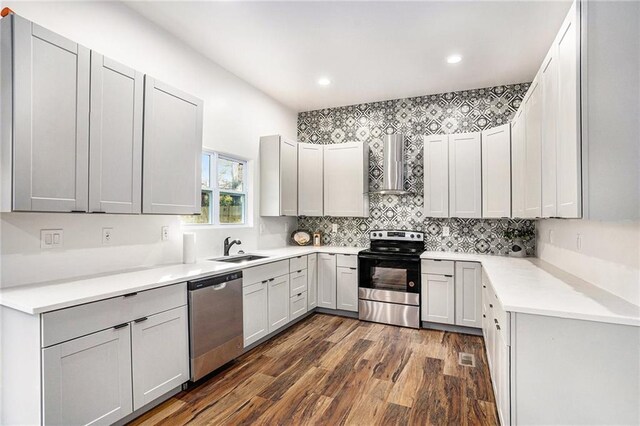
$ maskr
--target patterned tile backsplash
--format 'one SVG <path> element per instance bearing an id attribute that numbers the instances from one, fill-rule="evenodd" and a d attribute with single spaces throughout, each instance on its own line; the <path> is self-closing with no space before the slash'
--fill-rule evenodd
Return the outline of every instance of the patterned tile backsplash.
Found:
<path id="1" fill-rule="evenodd" d="M 324 244 L 344 246 L 369 246 L 368 232 L 375 229 L 407 229 L 425 232 L 425 245 L 427 250 L 508 254 L 509 243 L 502 234 L 506 228 L 534 227 L 536 222 L 527 220 L 490 219 L 427 218 L 423 213 L 423 135 L 457 133 L 478 131 L 507 123 L 520 105 L 529 83 L 509 85 L 347 106 L 299 113 L 298 118 L 298 140 L 302 142 L 326 144 L 360 141 L 370 145 L 369 177 L 371 190 L 379 189 L 382 184 L 382 151 L 384 134 L 404 133 L 406 142 L 406 179 L 405 188 L 412 194 L 399 196 L 372 194 L 370 198 L 370 218 L 299 217 L 297 227 L 311 231 L 322 231 Z M 535 239 L 527 243 L 527 254 L 535 253 Z M 450 236 L 442 237 L 442 226 L 450 226 Z M 338 224 L 338 232 L 334 234 L 330 230 L 333 223 Z"/>

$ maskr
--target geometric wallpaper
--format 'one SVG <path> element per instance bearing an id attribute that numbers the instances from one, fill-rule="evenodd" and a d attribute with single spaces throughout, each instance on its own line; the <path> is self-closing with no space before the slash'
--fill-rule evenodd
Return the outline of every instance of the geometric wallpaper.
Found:
<path id="1" fill-rule="evenodd" d="M 370 194 L 370 214 L 368 218 L 300 217 L 297 228 L 323 232 L 323 243 L 340 246 L 369 246 L 369 231 L 377 229 L 387 230 L 394 229 L 421 231 L 425 233 L 425 250 L 509 254 L 509 242 L 502 235 L 507 228 L 535 227 L 535 222 L 530 220 L 490 219 L 427 218 L 423 214 L 423 135 L 479 131 L 506 123 L 512 118 L 530 84 L 524 83 L 510 85 L 346 106 L 298 113 L 298 137 L 299 142 L 332 144 L 358 140 L 370 146 L 369 177 L 370 190 L 379 189 L 382 184 L 382 147 L 385 134 L 403 133 L 405 137 L 405 189 L 412 192 L 406 196 Z M 535 252 L 535 239 L 527 244 L 527 253 L 531 255 Z M 450 235 L 442 238 L 442 229 L 445 225 L 450 227 Z M 331 223 L 338 223 L 338 233 L 331 233 Z"/>

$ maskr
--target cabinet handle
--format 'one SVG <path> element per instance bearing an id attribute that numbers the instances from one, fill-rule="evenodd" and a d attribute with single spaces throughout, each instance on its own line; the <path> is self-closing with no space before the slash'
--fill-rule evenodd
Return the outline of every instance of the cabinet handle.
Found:
<path id="1" fill-rule="evenodd" d="M 130 324 L 128 323 L 123 323 L 118 325 L 117 325 L 112 328 L 116 330 L 118 329 L 126 327 Z"/>
<path id="2" fill-rule="evenodd" d="M 272 282 L 275 280 L 275 279 L 276 278 L 272 278 L 267 281 Z"/>
<path id="3" fill-rule="evenodd" d="M 446 274 L 443 276 L 448 277 L 453 277 L 453 275 L 446 275 Z"/>
<path id="4" fill-rule="evenodd" d="M 125 298 L 132 297 L 137 295 L 138 293 L 136 292 L 132 292 L 134 293 L 129 293 L 122 296 Z"/>
<path id="5" fill-rule="evenodd" d="M 494 318 L 494 323 L 498 324 L 498 320 Z"/>
<path id="6" fill-rule="evenodd" d="M 70 210 L 71 213 L 86 213 L 86 211 L 84 210 Z"/>
<path id="7" fill-rule="evenodd" d="M 343 256 L 352 256 L 349 254 L 343 254 Z"/>
<path id="8" fill-rule="evenodd" d="M 93 210 L 95 211 L 91 211 L 91 213 L 100 214 L 104 214 L 107 212 L 99 210 Z"/>
<path id="9" fill-rule="evenodd" d="M 501 325 L 497 324 L 496 325 L 497 330 L 501 330 L 500 326 Z"/>
<path id="10" fill-rule="evenodd" d="M 488 305 L 490 306 L 488 307 L 493 308 L 493 305 L 491 304 Z"/>
<path id="11" fill-rule="evenodd" d="M 145 316 L 146 317 L 144 317 L 134 320 L 135 323 L 138 323 L 146 321 L 149 318 Z"/>
<path id="12" fill-rule="evenodd" d="M 483 314 L 483 318 L 486 318 L 486 314 Z"/>
<path id="13" fill-rule="evenodd" d="M 483 288 L 486 288 L 486 285 L 483 285 Z"/>
<path id="14" fill-rule="evenodd" d="M 303 270 L 298 270 L 297 273 L 301 273 L 302 271 Z"/>
<path id="15" fill-rule="evenodd" d="M 330 253 L 327 255 L 334 256 L 335 256 L 335 253 Z"/>
<path id="16" fill-rule="evenodd" d="M 357 268 L 355 267 L 351 267 L 348 269 L 353 270 L 357 270 Z"/>
<path id="17" fill-rule="evenodd" d="M 263 280 L 262 283 L 264 284 L 268 282 L 270 280 Z"/>
<path id="18" fill-rule="evenodd" d="M 432 261 L 436 262 L 440 262 L 443 260 L 441 259 L 431 259 Z"/>
<path id="19" fill-rule="evenodd" d="M 303 293 L 298 293 L 297 296 L 301 296 L 302 294 Z"/>

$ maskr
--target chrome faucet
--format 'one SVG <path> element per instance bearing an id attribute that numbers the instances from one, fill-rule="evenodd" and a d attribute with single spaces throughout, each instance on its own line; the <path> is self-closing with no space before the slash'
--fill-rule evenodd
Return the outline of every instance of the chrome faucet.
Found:
<path id="1" fill-rule="evenodd" d="M 241 241 L 239 240 L 234 240 L 230 242 L 230 238 L 232 237 L 226 237 L 224 241 L 224 256 L 229 256 L 229 251 L 231 247 L 235 244 L 241 245 Z"/>

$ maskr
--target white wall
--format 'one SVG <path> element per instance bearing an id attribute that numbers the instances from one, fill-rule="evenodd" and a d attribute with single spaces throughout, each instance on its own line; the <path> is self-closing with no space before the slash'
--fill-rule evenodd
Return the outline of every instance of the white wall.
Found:
<path id="1" fill-rule="evenodd" d="M 27 2 L 9 1 L 2 3 L 20 15 L 116 60 L 139 70 L 204 100 L 203 146 L 207 148 L 240 156 L 249 160 L 253 184 L 251 206 L 258 206 L 259 195 L 257 162 L 259 137 L 266 134 L 280 133 L 294 138 L 296 134 L 296 113 L 199 54 L 119 2 Z M 129 216 L 73 214 L 7 213 L 0 216 L 1 286 L 7 286 L 181 261 L 182 227 L 178 218 L 170 216 Z M 230 230 L 207 228 L 196 230 L 198 257 L 222 255 L 222 239 L 227 236 L 243 239 L 243 250 L 274 247 L 286 244 L 285 226 L 295 227 L 295 219 L 259 219 L 257 207 L 252 214 L 252 226 Z M 48 228 L 64 228 L 64 248 L 52 250 L 40 250 L 39 231 Z M 113 243 L 106 247 L 101 244 L 102 227 L 113 227 Z M 160 227 L 170 226 L 170 241 L 160 241 Z M 220 33 L 220 37 L 233 36 Z"/>
<path id="2" fill-rule="evenodd" d="M 553 264 L 585 280 L 640 306 L 640 222 L 607 222 L 580 220 L 549 219 L 538 221 L 537 256 L 543 260 Z M 580 241 L 578 248 L 578 234 Z"/>

